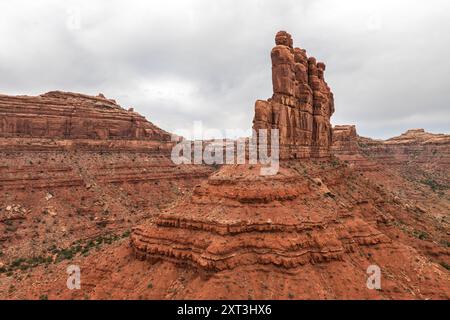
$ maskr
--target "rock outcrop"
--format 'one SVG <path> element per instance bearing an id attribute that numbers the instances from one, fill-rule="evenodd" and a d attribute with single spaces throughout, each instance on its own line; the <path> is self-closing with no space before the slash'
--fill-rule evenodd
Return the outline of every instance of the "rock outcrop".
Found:
<path id="1" fill-rule="evenodd" d="M 258 100 L 255 104 L 255 113 L 253 124 L 254 130 L 265 129 L 278 129 L 280 138 L 280 159 L 303 158 L 314 158 L 329 157 L 332 140 L 332 128 L 329 120 L 334 111 L 334 100 L 333 95 L 324 78 L 325 64 L 317 61 L 313 56 L 308 58 L 305 49 L 294 48 L 291 35 L 281 30 L 275 37 L 276 46 L 271 51 L 273 95 L 269 100 Z"/>
<path id="2" fill-rule="evenodd" d="M 222 270 L 244 265 L 271 264 L 288 268 L 293 268 L 306 263 L 341 258 L 350 243 L 377 243 L 388 240 L 363 223 L 348 221 L 355 233 L 348 233 L 340 222 L 335 225 L 335 212 L 330 208 L 316 215 L 302 206 L 300 200 L 310 196 L 311 181 L 304 181 L 294 171 L 283 169 L 273 177 L 261 178 L 257 167 L 244 165 L 240 166 L 224 166 L 204 183 L 194 189 L 192 196 L 157 216 L 150 224 L 137 227 L 132 232 L 132 247 L 137 257 L 144 259 L 162 259 L 194 265 L 206 270 Z M 267 101 L 257 101 L 255 107 L 254 129 L 280 130 L 280 159 L 329 157 L 332 138 L 330 118 L 334 111 L 333 96 L 324 79 L 325 65 L 312 58 L 308 59 L 305 50 L 292 47 L 292 37 L 282 30 L 275 37 L 276 46 L 272 51 L 273 97 Z M 313 182 L 319 186 L 318 194 L 332 194 L 319 182 Z M 321 230 L 325 225 L 331 225 L 325 234 Z M 306 230 L 313 232 L 314 236 L 306 236 Z"/>
<path id="3" fill-rule="evenodd" d="M 335 210 L 333 196 L 320 179 L 312 180 L 304 179 L 296 172 L 289 169 L 282 169 L 275 177 L 260 177 L 258 168 L 252 168 L 242 165 L 224 167 L 205 182 L 194 189 L 192 196 L 184 200 L 155 217 L 152 223 L 134 228 L 131 240 L 132 248 L 138 258 L 153 261 L 159 259 L 190 265 L 204 271 L 220 271 L 244 266 L 271 265 L 286 268 L 296 268 L 303 265 L 336 260 L 341 261 L 344 255 L 357 250 L 358 246 L 367 246 L 391 242 L 386 236 L 372 226 L 344 210 Z M 322 206 L 319 210 L 315 210 L 306 199 L 321 199 Z"/>
<path id="4" fill-rule="evenodd" d="M 332 153 L 340 159 L 351 162 L 359 167 L 370 167 L 374 168 L 373 164 L 384 165 L 392 168 L 396 167 L 401 168 L 412 164 L 426 168 L 434 167 L 434 170 L 448 172 L 450 165 L 450 135 L 429 133 L 422 129 L 411 129 L 397 137 L 395 137 L 385 140 L 373 139 L 359 136 L 356 131 L 356 127 L 352 125 L 343 125 L 333 127 L 333 136 Z"/>
<path id="5" fill-rule="evenodd" d="M 170 154 L 173 144 L 168 133 L 152 124 L 136 112 L 123 110 L 118 104 L 102 95 L 95 97 L 74 93 L 52 92 L 37 97 L 0 95 L 0 192 L 0 262 L 4 263 L 14 258 L 47 255 L 52 244 L 61 248 L 69 245 L 75 240 L 124 231 L 130 228 L 144 218 L 148 217 L 208 177 L 214 168 L 207 166 L 176 165 L 171 161 Z"/>
<path id="6" fill-rule="evenodd" d="M 367 173 L 373 180 L 363 177 L 366 172 L 358 171 L 343 161 L 315 161 L 319 158 L 330 157 L 332 132 L 329 120 L 333 110 L 333 97 L 323 78 L 324 65 L 307 58 L 304 51 L 292 48 L 292 39 L 286 32 L 279 32 L 276 38 L 277 45 L 272 52 L 274 95 L 269 101 L 256 101 L 254 129 L 280 129 L 281 166 L 277 174 L 270 176 L 260 176 L 260 165 L 225 165 L 192 190 L 192 194 L 180 199 L 145 223 L 134 227 L 131 234 L 131 248 L 138 259 L 152 262 L 156 266 L 167 263 L 178 266 L 197 274 L 205 274 L 223 285 L 229 285 L 228 277 L 234 279 L 242 271 L 301 275 L 320 264 L 320 270 L 346 269 L 349 274 L 365 273 L 374 256 L 377 265 L 397 264 L 396 257 L 402 256 L 403 261 L 413 261 L 417 257 L 424 257 L 415 249 L 408 246 L 412 239 L 393 226 L 415 209 L 410 204 L 404 205 L 401 200 L 394 201 L 396 195 L 390 188 L 379 185 L 379 172 L 374 170 Z M 334 150 L 342 150 L 341 155 L 369 162 L 360 152 L 355 127 L 337 127 Z M 447 249 L 439 245 L 430 245 L 431 250 L 445 263 Z M 391 296 L 398 296 L 396 287 L 403 280 L 395 280 L 393 285 L 382 293 Z M 441 241 L 446 236 L 431 226 L 427 231 Z M 426 281 L 420 288 L 427 291 L 434 286 L 433 281 Z M 431 263 L 419 272 L 431 274 L 435 268 Z M 385 267 L 397 274 L 400 263 L 394 267 Z M 429 225 L 434 216 L 421 217 Z M 415 220 L 411 225 L 423 227 Z M 294 158 L 311 158 L 299 161 Z M 356 259 L 363 260 L 355 266 Z M 357 284 L 352 290 L 359 291 Z"/>
<path id="7" fill-rule="evenodd" d="M 366 171 L 373 170 L 377 170 L 379 166 L 377 163 L 362 155 L 359 144 L 358 145 L 359 137 L 357 134 L 356 127 L 355 125 L 336 125 L 333 129 L 333 141 L 331 149 L 331 153 L 336 157 L 341 160 L 349 163 L 354 169 L 358 169 Z"/>
<path id="8" fill-rule="evenodd" d="M 441 165 L 448 165 L 450 162 L 450 135 L 429 133 L 422 129 L 412 129 L 407 131 L 399 136 L 385 140 L 368 138 L 357 135 L 355 125 L 338 125 L 333 128 L 333 138 L 332 153 L 341 158 L 345 158 L 348 156 L 363 155 L 367 158 L 379 161 L 381 163 L 390 165 L 398 163 L 405 163 L 409 161 L 423 162 L 438 160 Z"/>
<path id="9" fill-rule="evenodd" d="M 270 100 L 256 102 L 254 129 L 280 129 L 281 135 L 281 161 L 278 173 L 270 176 L 261 175 L 261 165 L 175 165 L 169 157 L 172 144 L 167 134 L 131 110 L 125 111 L 111 99 L 56 92 L 36 97 L 0 97 L 1 132 L 0 141 L 0 298 L 38 299 L 42 294 L 51 299 L 288 299 L 450 299 L 450 244 L 448 173 L 448 136 L 428 134 L 416 129 L 396 138 L 380 141 L 359 137 L 354 126 L 336 126 L 332 135 L 329 119 L 334 110 L 333 97 L 323 78 L 324 65 L 308 58 L 302 49 L 293 49 L 291 37 L 284 31 L 276 35 L 276 46 L 272 53 L 274 94 Z M 82 268 L 82 289 L 66 290 L 68 261 Z M 382 272 L 382 290 L 373 290 L 367 287 L 368 267 L 378 266 Z M 204 141 L 203 147 L 214 145 L 214 141 Z M 367 170 L 373 162 L 378 170 Z"/>
<path id="10" fill-rule="evenodd" d="M 0 95 L 0 137 L 41 138 L 74 139 L 85 139 L 106 140 L 111 139 L 144 140 L 170 141 L 170 135 L 146 120 L 145 118 L 132 110 L 127 111 L 122 108 L 113 100 L 107 99 L 101 94 L 95 97 L 81 94 L 56 91 L 37 96 L 12 96 Z"/>
<path id="11" fill-rule="evenodd" d="M 435 134 L 427 132 L 423 129 L 411 129 L 397 137 L 395 137 L 385 140 L 389 144 L 400 144 L 404 145 L 411 144 L 424 144 L 422 145 L 430 144 L 435 145 L 450 144 L 450 135 L 444 134 Z"/>
<path id="12" fill-rule="evenodd" d="M 357 133 L 355 125 L 336 125 L 333 129 L 333 143 L 331 148 L 333 155 L 355 155 L 359 153 L 359 149 L 357 141 Z"/>

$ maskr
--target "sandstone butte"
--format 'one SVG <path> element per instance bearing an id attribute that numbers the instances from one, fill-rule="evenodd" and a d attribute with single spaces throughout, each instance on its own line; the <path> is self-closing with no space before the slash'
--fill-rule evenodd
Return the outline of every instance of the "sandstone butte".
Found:
<path id="1" fill-rule="evenodd" d="M 306 55 L 306 50 L 293 47 L 293 39 L 282 30 L 276 35 L 272 58 L 273 96 L 266 101 L 255 101 L 254 129 L 278 129 L 280 133 L 281 168 L 275 176 L 260 176 L 260 165 L 175 165 L 170 161 L 171 136 L 131 110 L 127 112 L 110 99 L 70 93 L 54 92 L 35 97 L 0 96 L 0 142 L 1 146 L 0 187 L 3 191 L 0 206 L 0 297 L 10 299 L 32 298 L 73 299 L 450 299 L 450 262 L 449 193 L 450 135 L 434 135 L 417 128 L 385 141 L 359 137 L 355 126 L 331 126 L 330 119 L 334 111 L 333 95 L 324 79 L 325 65 Z M 81 290 L 68 291 L 66 269 L 69 264 L 80 265 L 83 277 Z M 382 272 L 382 288 L 375 291 L 366 287 L 369 265 L 378 265 Z"/>
<path id="2" fill-rule="evenodd" d="M 314 57 L 307 57 L 306 50 L 298 48 L 293 48 L 293 41 L 291 35 L 286 32 L 282 31 L 277 33 L 275 40 L 276 45 L 271 51 L 272 69 L 273 97 L 266 101 L 258 100 L 255 105 L 254 129 L 278 129 L 280 138 L 280 159 L 319 157 L 329 157 L 332 140 L 332 128 L 329 120 L 334 111 L 334 99 L 331 91 L 324 79 L 325 63 L 317 62 Z"/>

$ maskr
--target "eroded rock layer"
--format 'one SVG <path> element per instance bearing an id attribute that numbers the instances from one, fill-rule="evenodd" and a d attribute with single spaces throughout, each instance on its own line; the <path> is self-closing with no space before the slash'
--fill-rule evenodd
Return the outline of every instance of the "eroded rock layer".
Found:
<path id="1" fill-rule="evenodd" d="M 336 210 L 332 193 L 320 179 L 304 179 L 295 171 L 284 168 L 274 177 L 260 177 L 258 168 L 243 166 L 225 166 L 206 182 L 196 187 L 191 197 L 182 201 L 154 218 L 153 222 L 134 229 L 132 235 L 132 246 L 138 258 L 153 260 L 162 259 L 192 265 L 204 270 L 215 271 L 229 269 L 245 265 L 273 265 L 286 268 L 295 268 L 302 265 L 334 260 L 342 260 L 345 254 L 357 250 L 358 246 L 376 245 L 390 242 L 389 238 L 381 232 L 343 207 Z M 310 204 L 319 198 L 322 203 L 320 210 L 315 210 Z M 381 214 L 378 219 L 387 220 Z"/>
<path id="2" fill-rule="evenodd" d="M 448 168 L 450 161 L 450 135 L 429 133 L 422 129 L 411 129 L 397 137 L 395 137 L 385 140 L 374 139 L 358 136 L 355 125 L 336 125 L 333 129 L 333 136 L 332 153 L 342 159 L 347 160 L 354 156 L 363 156 L 368 159 L 375 160 L 380 163 L 392 165 L 399 164 L 403 164 L 412 161 L 420 163 L 437 162 L 442 166 Z"/>
<path id="3" fill-rule="evenodd" d="M 130 109 L 127 111 L 123 109 L 113 100 L 107 99 L 101 94 L 95 97 L 81 94 L 56 91 L 37 96 L 12 96 L 0 95 L 0 137 L 19 137 L 77 139 L 98 139 L 102 140 L 113 139 L 147 140 L 170 141 L 170 135 L 149 122 L 142 116 Z"/>
<path id="4" fill-rule="evenodd" d="M 429 133 L 422 129 L 411 129 L 397 137 L 390 138 L 384 141 L 361 137 L 358 136 L 358 144 L 362 153 L 367 156 L 382 162 L 391 164 L 402 163 L 412 161 L 424 163 L 431 162 L 437 162 L 448 169 L 450 165 L 450 135 Z"/>
<path id="5" fill-rule="evenodd" d="M 370 159 L 362 155 L 358 141 L 359 137 L 358 137 L 355 125 L 336 125 L 333 129 L 333 142 L 331 148 L 331 153 L 336 157 L 341 160 L 345 161 L 351 164 L 353 168 L 362 170 L 366 171 L 379 169 L 379 165 L 377 162 Z"/>
<path id="6" fill-rule="evenodd" d="M 194 189 L 191 195 L 181 199 L 146 223 L 134 228 L 131 235 L 131 247 L 136 257 L 154 262 L 167 262 L 194 267 L 197 271 L 220 274 L 224 272 L 247 267 L 254 270 L 264 267 L 286 270 L 301 270 L 306 266 L 335 263 L 344 265 L 352 262 L 360 252 L 368 252 L 369 261 L 374 251 L 384 251 L 389 260 L 406 253 L 408 262 L 414 255 L 439 257 L 438 262 L 446 266 L 449 251 L 443 246 L 449 236 L 439 230 L 444 217 L 439 213 L 448 209 L 448 203 L 441 203 L 438 209 L 429 211 L 418 204 L 420 196 L 406 203 L 407 196 L 399 197 L 396 191 L 405 180 L 394 172 L 372 170 L 380 167 L 362 154 L 355 127 L 345 126 L 335 128 L 336 135 L 333 150 L 338 158 L 330 159 L 332 135 L 329 119 L 334 110 L 333 97 L 323 78 L 324 65 L 311 58 L 307 59 L 304 50 L 293 49 L 290 34 L 279 32 L 276 38 L 276 46 L 272 52 L 274 96 L 267 101 L 256 101 L 254 129 L 280 129 L 280 171 L 274 176 L 261 176 L 259 165 L 226 165 Z M 401 227 L 412 235 L 425 233 L 435 240 L 434 244 L 411 246 L 411 235 L 404 237 L 398 227 L 410 215 L 418 211 L 422 210 L 423 216 Z M 417 190 L 404 187 L 402 191 L 412 194 Z M 381 175 L 386 177 L 386 185 L 379 184 Z M 430 265 L 426 272 L 433 272 L 435 267 Z M 290 158 L 309 158 L 298 161 Z M 355 163 L 362 169 L 355 171 Z M 360 266 L 352 266 L 356 273 Z M 414 230 L 420 225 L 421 231 Z"/>
<path id="7" fill-rule="evenodd" d="M 450 184 L 449 174 L 450 170 L 450 135 L 429 133 L 422 129 L 415 129 L 409 130 L 399 136 L 384 140 L 378 140 L 362 137 L 357 134 L 355 126 L 346 126 L 335 126 L 333 129 L 333 138 L 332 153 L 340 159 L 349 162 L 357 169 L 370 170 L 379 170 L 381 165 L 390 170 L 394 170 L 411 180 L 420 183 L 428 184 L 434 189 L 447 190 Z"/>
<path id="8" fill-rule="evenodd" d="M 100 95 L 96 97 L 73 93 L 52 92 L 37 97 L 19 96 L 0 96 L 0 207 L 0 266 L 9 264 L 18 259 L 30 259 L 34 257 L 47 257 L 51 252 L 51 248 L 67 248 L 76 240 L 93 238 L 107 234 L 124 232 L 143 219 L 147 218 L 206 178 L 214 169 L 208 166 L 175 165 L 171 160 L 170 153 L 173 145 L 169 134 L 157 127 L 135 112 L 124 110 L 112 100 L 107 99 Z"/>
<path id="9" fill-rule="evenodd" d="M 280 159 L 319 157 L 329 157 L 329 152 L 332 141 L 332 128 L 330 124 L 330 118 L 334 111 L 334 100 L 333 95 L 324 78 L 325 64 L 317 61 L 313 56 L 308 58 L 305 49 L 294 48 L 291 35 L 281 30 L 275 37 L 276 46 L 271 51 L 272 69 L 273 97 L 267 100 L 258 100 L 255 104 L 255 114 L 252 127 L 257 130 L 262 129 L 279 129 L 280 143 Z"/>
<path id="10" fill-rule="evenodd" d="M 442 213 L 449 210 L 448 204 L 439 202 L 437 196 L 429 195 L 434 204 L 429 204 L 411 196 L 416 190 L 404 180 L 386 171 L 361 172 L 342 162 L 335 163 L 331 161 L 316 163 L 311 160 L 285 162 L 277 176 L 265 177 L 259 175 L 259 168 L 246 165 L 224 167 L 194 189 L 192 195 L 180 200 L 146 223 L 134 228 L 131 235 L 131 248 L 137 258 L 152 262 L 150 268 L 158 269 L 161 265 L 174 264 L 181 270 L 188 270 L 193 274 L 207 274 L 201 286 L 232 286 L 240 271 L 249 275 L 250 279 L 244 280 L 246 285 L 261 278 L 250 278 L 253 272 L 262 278 L 264 274 L 283 274 L 282 279 L 308 274 L 307 279 L 317 273 L 330 272 L 330 279 L 336 279 L 332 295 L 348 284 L 347 290 L 360 297 L 367 294 L 365 284 L 348 279 L 343 282 L 341 277 L 345 275 L 365 273 L 367 266 L 377 264 L 388 277 L 380 295 L 386 297 L 447 297 L 450 293 L 446 287 L 450 279 L 444 267 L 449 263 L 448 235 L 442 230 L 449 230 Z M 314 289 L 310 293 L 304 292 L 303 297 L 317 296 L 322 289 Z M 178 287 L 179 296 L 193 296 Z M 307 292 L 306 282 L 295 284 Z M 281 292 L 277 285 L 270 286 L 270 291 Z M 221 296 L 208 291 L 203 297 Z M 406 194 L 401 196 L 398 191 L 401 186 Z M 343 291 L 336 296 L 347 296 Z"/>
<path id="11" fill-rule="evenodd" d="M 439 195 L 428 192 L 425 186 L 416 185 L 381 168 L 376 171 L 357 171 L 342 161 L 327 161 L 308 160 L 284 162 L 278 176 L 262 177 L 257 166 L 226 166 L 191 191 L 181 195 L 147 222 L 139 225 L 131 233 L 131 248 L 129 238 L 93 250 L 88 256 L 79 254 L 68 262 L 37 266 L 32 271 L 16 272 L 16 277 L 0 274 L 0 296 L 15 299 L 19 298 L 38 299 L 41 294 L 47 294 L 50 299 L 170 299 L 307 299 L 450 299 L 450 273 L 446 269 L 450 263 L 449 226 L 444 217 L 449 211 L 448 203 L 439 199 Z M 79 265 L 83 271 L 82 290 L 66 290 L 67 263 Z M 368 266 L 379 266 L 382 274 L 381 291 L 367 288 Z M 12 284 L 17 290 L 10 290 Z"/>
<path id="12" fill-rule="evenodd" d="M 333 127 L 333 136 L 332 153 L 335 155 L 355 155 L 359 153 L 359 149 L 358 145 L 357 136 L 356 125 L 337 125 Z"/>

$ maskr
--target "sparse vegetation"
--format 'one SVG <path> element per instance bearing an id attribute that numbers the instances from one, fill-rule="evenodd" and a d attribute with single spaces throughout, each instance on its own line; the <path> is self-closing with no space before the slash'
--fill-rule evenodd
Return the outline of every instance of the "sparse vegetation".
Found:
<path id="1" fill-rule="evenodd" d="M 419 230 L 414 230 L 413 232 L 413 236 L 421 240 L 425 240 L 429 239 L 429 234 L 427 232 Z"/>
<path id="2" fill-rule="evenodd" d="M 338 167 L 340 164 L 339 160 L 335 158 L 333 158 L 331 162 L 332 167 Z"/>
<path id="3" fill-rule="evenodd" d="M 443 190 L 447 189 L 447 186 L 443 185 L 440 184 L 433 179 L 429 178 L 419 181 L 421 182 L 421 183 L 426 185 L 430 187 L 433 191 L 434 192 L 441 190 Z"/>
<path id="4" fill-rule="evenodd" d="M 128 230 L 123 233 L 122 238 L 125 238 L 130 236 L 131 232 L 131 230 Z"/>
<path id="5" fill-rule="evenodd" d="M 12 275 L 14 271 L 19 270 L 23 271 L 42 265 L 47 265 L 53 262 L 58 263 L 65 260 L 72 260 L 77 254 L 81 254 L 86 257 L 92 249 L 98 248 L 103 244 L 111 244 L 130 235 L 131 231 L 127 230 L 121 235 L 110 234 L 106 235 L 102 235 L 96 238 L 87 241 L 83 243 L 81 240 L 74 242 L 72 246 L 67 248 L 58 248 L 54 245 L 49 248 L 47 255 L 35 256 L 28 258 L 17 258 L 10 263 L 10 264 L 0 268 L 0 273 L 7 273 L 8 277 Z"/>
<path id="6" fill-rule="evenodd" d="M 442 262 L 441 265 L 446 269 L 450 271 L 450 265 L 446 264 L 448 263 Z"/>

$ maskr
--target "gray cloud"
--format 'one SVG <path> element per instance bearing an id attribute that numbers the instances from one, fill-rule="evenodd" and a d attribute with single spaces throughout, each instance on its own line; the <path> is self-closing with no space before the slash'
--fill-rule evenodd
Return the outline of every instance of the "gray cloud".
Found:
<path id="1" fill-rule="evenodd" d="M 305 1 L 206 1 L 133 1 L 115 0 L 109 1 L 13 0 L 0 2 L 0 92 L 10 94 L 37 94 L 56 89 L 94 94 L 102 92 L 125 107 L 131 106 L 165 130 L 190 129 L 194 120 L 202 120 L 206 127 L 223 129 L 232 128 L 250 129 L 255 99 L 267 99 L 271 94 L 270 51 L 274 44 L 274 35 L 279 30 L 287 30 L 293 35 L 294 43 L 327 64 L 326 78 L 335 94 L 336 112 L 332 120 L 334 124 L 356 124 L 361 135 L 383 138 L 396 135 L 411 127 L 422 127 L 433 132 L 449 132 L 450 69 L 448 33 L 450 22 L 446 15 L 450 7 L 446 0 L 420 1 L 356 1 L 311 0 Z"/>

